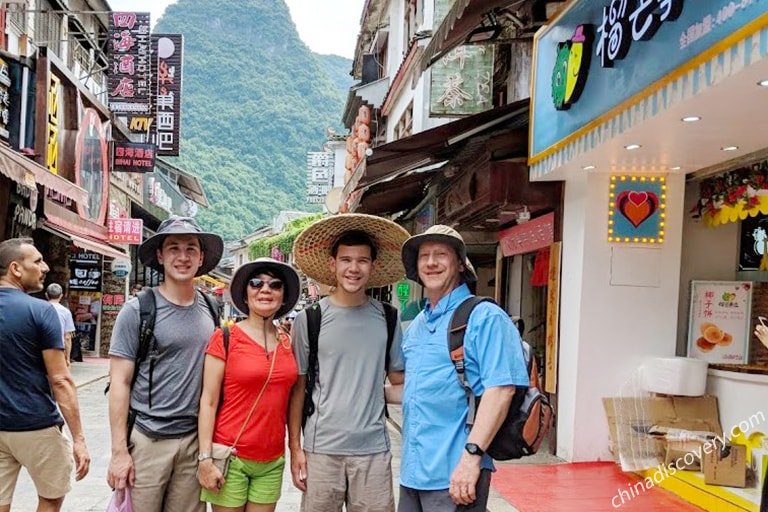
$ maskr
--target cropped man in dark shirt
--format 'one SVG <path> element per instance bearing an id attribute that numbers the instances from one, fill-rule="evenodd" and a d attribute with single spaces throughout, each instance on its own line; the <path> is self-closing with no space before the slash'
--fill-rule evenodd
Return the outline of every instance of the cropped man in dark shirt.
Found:
<path id="1" fill-rule="evenodd" d="M 9 512 L 19 471 L 23 465 L 35 484 L 39 498 L 38 512 L 58 512 L 66 494 L 70 490 L 73 465 L 76 465 L 76 479 L 81 480 L 88 472 L 90 459 L 82 430 L 75 385 L 66 362 L 63 337 L 57 313 L 51 303 L 27 295 L 42 290 L 48 267 L 31 239 L 16 238 L 0 242 L 0 351 L 4 355 L 0 360 L 0 512 Z M 72 441 L 61 430 L 65 421 L 71 433 Z"/>

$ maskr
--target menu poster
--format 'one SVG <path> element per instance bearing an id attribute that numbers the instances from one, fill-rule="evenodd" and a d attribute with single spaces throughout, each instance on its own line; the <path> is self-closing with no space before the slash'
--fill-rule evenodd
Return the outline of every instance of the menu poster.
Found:
<path id="1" fill-rule="evenodd" d="M 746 364 L 748 359 L 748 345 L 751 317 L 752 282 L 702 281 L 691 281 L 691 300 L 688 342 L 688 357 L 705 360 L 711 363 L 728 364 Z"/>
<path id="2" fill-rule="evenodd" d="M 69 289 L 74 290 L 101 291 L 102 261 L 100 254 L 89 252 L 78 248 L 77 252 L 72 254 L 69 261 L 70 274 Z"/>

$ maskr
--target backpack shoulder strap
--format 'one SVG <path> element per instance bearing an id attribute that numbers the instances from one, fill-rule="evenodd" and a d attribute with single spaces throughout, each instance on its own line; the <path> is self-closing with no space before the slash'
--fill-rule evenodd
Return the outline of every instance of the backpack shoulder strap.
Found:
<path id="1" fill-rule="evenodd" d="M 218 306 L 211 297 L 202 291 L 198 290 L 202 296 L 209 310 L 214 321 L 214 326 L 217 327 L 220 325 L 220 321 L 219 310 Z"/>
<path id="2" fill-rule="evenodd" d="M 154 329 L 156 314 L 156 299 L 153 288 L 149 288 L 139 292 L 137 297 L 139 302 L 139 344 L 135 361 L 134 373 L 131 384 L 132 389 L 138 376 L 140 363 L 146 359 L 154 342 Z"/>
<path id="3" fill-rule="evenodd" d="M 315 413 L 315 406 L 312 400 L 312 395 L 317 376 L 316 369 L 318 362 L 318 343 L 322 314 L 319 302 L 305 309 L 307 320 L 307 333 L 309 349 L 303 412 L 302 425 L 303 427 L 306 423 L 307 418 Z"/>
<path id="4" fill-rule="evenodd" d="M 456 370 L 458 379 L 460 384 L 464 390 L 467 397 L 469 407 L 466 425 L 471 428 L 473 424 L 476 412 L 476 398 L 470 386 L 466 381 L 465 375 L 464 354 L 463 348 L 464 342 L 464 338 L 471 313 L 477 305 L 483 302 L 495 302 L 488 297 L 471 296 L 459 305 L 452 315 L 449 327 L 448 338 L 448 343 L 449 355 Z"/>
<path id="5" fill-rule="evenodd" d="M 387 330 L 387 338 L 385 358 L 385 369 L 386 373 L 389 373 L 390 363 L 390 353 L 394 338 L 396 328 L 399 317 L 399 313 L 397 309 L 390 304 L 381 302 L 384 308 Z"/>

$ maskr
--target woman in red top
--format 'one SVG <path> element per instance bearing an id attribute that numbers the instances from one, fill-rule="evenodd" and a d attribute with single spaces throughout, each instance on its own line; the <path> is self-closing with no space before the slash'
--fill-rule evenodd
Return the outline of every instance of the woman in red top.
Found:
<path id="1" fill-rule="evenodd" d="M 269 258 L 261 258 L 238 268 L 230 285 L 232 303 L 248 317 L 229 328 L 228 349 L 224 347 L 222 330 L 218 329 L 212 336 L 205 356 L 203 385 L 198 424 L 199 459 L 198 476 L 202 489 L 201 500 L 212 504 L 214 512 L 232 511 L 273 512 L 281 490 L 288 405 L 291 389 L 297 379 L 297 367 L 288 334 L 275 326 L 274 320 L 291 311 L 299 298 L 300 282 L 296 271 L 288 265 Z M 214 464 L 212 458 L 212 442 L 235 447 L 226 477 Z"/>

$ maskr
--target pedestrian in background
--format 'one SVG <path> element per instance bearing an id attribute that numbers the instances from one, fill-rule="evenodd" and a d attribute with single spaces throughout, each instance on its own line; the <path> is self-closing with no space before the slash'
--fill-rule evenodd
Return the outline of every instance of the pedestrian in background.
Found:
<path id="1" fill-rule="evenodd" d="M 130 291 L 130 296 L 134 297 L 136 296 L 142 291 L 143 287 L 141 284 L 135 283 L 137 284 L 132 285 Z"/>
<path id="2" fill-rule="evenodd" d="M 391 341 L 384 304 L 365 295 L 367 288 L 386 286 L 404 275 L 398 250 L 409 234 L 403 228 L 383 218 L 359 214 L 345 214 L 320 220 L 312 224 L 295 240 L 294 253 L 297 265 L 309 277 L 321 283 L 335 287 L 330 296 L 313 305 L 321 313 L 315 368 L 309 368 L 311 359 L 308 326 L 308 310 L 301 311 L 296 317 L 292 329 L 293 347 L 299 367 L 299 378 L 291 400 L 289 422 L 289 441 L 292 477 L 295 486 L 303 492 L 302 511 L 340 512 L 345 505 L 347 512 L 394 512 L 390 445 L 385 414 L 384 380 L 400 385 L 403 379 L 400 343 L 402 337 L 395 309 Z M 303 447 L 301 437 L 306 387 L 314 379 L 311 395 L 314 411 L 305 419 Z"/>
<path id="3" fill-rule="evenodd" d="M 398 512 L 449 512 L 460 511 L 485 512 L 493 463 L 485 451 L 502 423 L 511 402 L 516 386 L 528 386 L 529 381 L 518 332 L 506 312 L 494 304 L 485 301 L 476 306 L 467 323 L 463 345 L 466 380 L 476 396 L 482 396 L 471 432 L 467 428 L 468 403 L 465 391 L 459 382 L 455 367 L 449 356 L 448 333 L 451 317 L 460 304 L 472 296 L 468 284 L 476 282 L 477 277 L 467 257 L 465 244 L 460 234 L 448 226 L 436 225 L 421 234 L 409 238 L 402 247 L 402 259 L 407 277 L 423 286 L 429 302 L 405 331 L 402 346 L 406 377 L 402 397 L 403 414 L 401 475 Z"/>
<path id="4" fill-rule="evenodd" d="M 0 325 L 0 466 L 0 511 L 9 512 L 20 468 L 25 467 L 35 485 L 39 500 L 38 511 L 60 511 L 66 494 L 70 491 L 73 466 L 76 479 L 81 480 L 89 471 L 90 459 L 82 429 L 75 385 L 64 356 L 64 342 L 58 315 L 53 305 L 28 295 L 43 290 L 45 278 L 49 268 L 31 239 L 15 238 L 0 242 Z M 72 437 L 71 441 L 62 433 L 62 425 L 66 422 Z"/>
<path id="5" fill-rule="evenodd" d="M 106 481 L 114 489 L 132 488 L 133 509 L 140 512 L 203 512 L 206 506 L 199 500 L 200 490 L 197 478 L 197 422 L 203 371 L 204 352 L 218 322 L 202 294 L 196 291 L 193 279 L 214 269 L 223 252 L 223 241 L 218 235 L 204 232 L 193 218 L 173 216 L 161 223 L 156 234 L 142 243 L 139 249 L 139 257 L 144 265 L 164 273 L 164 279 L 158 288 L 149 288 L 141 292 L 153 294 L 155 302 L 154 346 L 150 346 L 150 356 L 140 363 L 134 386 L 133 381 L 140 336 L 140 311 L 138 299 L 129 300 L 118 314 L 111 338 L 109 409 L 112 453 Z M 129 412 L 135 419 L 134 429 L 127 429 Z"/>
<path id="6" fill-rule="evenodd" d="M 58 315 L 63 335 L 65 359 L 68 367 L 70 364 L 70 358 L 72 351 L 72 340 L 75 327 L 73 317 L 69 309 L 61 304 L 63 293 L 62 287 L 56 283 L 51 283 L 46 290 L 46 298 L 54 307 Z"/>
<path id="7" fill-rule="evenodd" d="M 198 425 L 199 461 L 198 476 L 202 487 L 201 500 L 212 504 L 214 511 L 273 511 L 281 493 L 288 405 L 291 389 L 297 379 L 297 368 L 288 333 L 276 326 L 274 321 L 292 310 L 300 296 L 300 278 L 291 266 L 269 258 L 260 258 L 237 268 L 230 285 L 232 303 L 248 317 L 229 328 L 228 346 L 224 346 L 223 329 L 217 330 L 211 339 L 205 357 L 203 387 Z M 226 476 L 214 464 L 213 442 L 235 449 Z"/>

